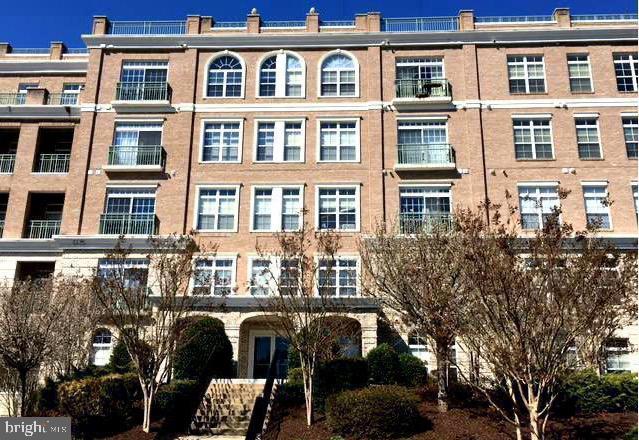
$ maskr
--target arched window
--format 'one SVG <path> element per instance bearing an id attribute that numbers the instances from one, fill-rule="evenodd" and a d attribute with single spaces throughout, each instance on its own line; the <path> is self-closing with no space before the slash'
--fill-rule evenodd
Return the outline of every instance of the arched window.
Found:
<path id="1" fill-rule="evenodd" d="M 112 333 L 107 329 L 102 328 L 97 330 L 94 334 L 92 345 L 93 349 L 92 358 L 92 363 L 97 366 L 103 366 L 108 364 L 109 362 L 113 346 L 113 341 L 114 339 Z"/>
<path id="2" fill-rule="evenodd" d="M 242 97 L 242 92 L 243 70 L 242 64 L 239 59 L 231 55 L 222 55 L 211 62 L 209 66 L 207 85 L 207 96 L 212 97 Z"/>
<path id="3" fill-rule="evenodd" d="M 336 53 L 326 58 L 321 65 L 321 96 L 334 96 L 338 97 L 347 96 L 356 96 L 357 84 L 357 69 L 356 64 L 353 58 L 343 53 Z"/>
<path id="4" fill-rule="evenodd" d="M 300 97 L 303 95 L 304 75 L 304 68 L 302 60 L 298 57 L 289 53 L 279 52 L 281 53 L 267 57 L 262 63 L 260 67 L 259 86 L 259 96 L 264 97 Z"/>

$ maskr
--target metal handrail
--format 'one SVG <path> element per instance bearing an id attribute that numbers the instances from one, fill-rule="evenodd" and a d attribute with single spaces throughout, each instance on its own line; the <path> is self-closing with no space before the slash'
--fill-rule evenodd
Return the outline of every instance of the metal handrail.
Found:
<path id="1" fill-rule="evenodd" d="M 627 14 L 591 14 L 571 15 L 571 21 L 635 21 L 639 19 L 639 15 L 635 13 L 631 13 Z"/>
<path id="2" fill-rule="evenodd" d="M 111 21 L 107 33 L 114 35 L 177 35 L 186 34 L 186 21 Z"/>
<path id="3" fill-rule="evenodd" d="M 355 24 L 354 20 L 325 20 L 327 21 L 322 20 L 321 22 L 320 20 L 320 27 L 328 27 L 326 28 L 335 27 L 351 27 L 355 26 Z"/>
<path id="4" fill-rule="evenodd" d="M 116 100 L 121 101 L 166 101 L 170 99 L 170 89 L 168 83 L 164 82 L 135 82 L 131 83 L 125 82 L 118 82 L 116 90 Z"/>
<path id="5" fill-rule="evenodd" d="M 264 21 L 259 25 L 264 28 L 302 28 L 306 26 L 306 21 Z"/>
<path id="6" fill-rule="evenodd" d="M 61 220 L 31 220 L 29 221 L 27 238 L 34 239 L 46 239 L 50 238 L 54 235 L 58 235 L 60 231 Z"/>
<path id="7" fill-rule="evenodd" d="M 15 165 L 16 155 L 15 153 L 13 154 L 0 154 L 0 174 L 8 174 L 13 173 Z"/>
<path id="8" fill-rule="evenodd" d="M 87 48 L 67 48 L 66 50 L 66 54 L 87 54 L 89 53 L 89 49 Z"/>
<path id="9" fill-rule="evenodd" d="M 22 105 L 26 103 L 26 93 L 0 93 L 0 105 Z"/>
<path id="10" fill-rule="evenodd" d="M 60 154 L 62 153 L 51 154 L 48 153 L 44 154 L 39 154 L 35 170 L 35 172 L 42 173 L 68 173 L 70 160 L 71 155 L 67 153 Z"/>
<path id="11" fill-rule="evenodd" d="M 62 93 L 49 93 L 47 97 L 47 105 L 77 105 L 78 103 L 79 93 L 60 92 Z"/>
<path id="12" fill-rule="evenodd" d="M 400 213 L 399 218 L 399 228 L 401 234 L 415 234 L 421 232 L 430 232 L 438 228 L 442 228 L 446 230 L 452 229 L 453 225 L 453 214 L 449 213 Z"/>
<path id="13" fill-rule="evenodd" d="M 550 15 L 527 15 L 525 16 L 491 16 L 475 17 L 475 23 L 519 23 L 542 22 L 554 22 L 554 17 Z"/>
<path id="14" fill-rule="evenodd" d="M 151 235 L 155 233 L 156 229 L 156 218 L 155 214 L 137 214 L 105 213 L 100 216 L 100 224 L 99 228 L 100 234 L 115 235 Z"/>
<path id="15" fill-rule="evenodd" d="M 45 55 L 50 53 L 50 48 L 11 48 L 11 50 L 10 54 L 29 55 Z"/>
<path id="16" fill-rule="evenodd" d="M 396 98 L 418 98 L 441 97 L 452 97 L 452 89 L 448 80 L 446 79 L 397 79 L 395 83 L 396 85 Z"/>
<path id="17" fill-rule="evenodd" d="M 455 31 L 459 29 L 459 17 L 453 16 L 447 17 L 427 17 L 405 18 L 390 18 L 382 19 L 382 32 L 430 32 L 451 31 Z"/>
<path id="18" fill-rule="evenodd" d="M 213 23 L 213 29 L 219 28 L 230 29 L 242 29 L 246 28 L 246 22 L 244 21 L 237 21 L 221 22 L 217 22 L 217 21 Z"/>
<path id="19" fill-rule="evenodd" d="M 425 165 L 448 164 L 455 164 L 455 153 L 452 145 L 448 144 L 398 144 L 398 164 L 405 165 Z"/>
<path id="20" fill-rule="evenodd" d="M 158 145 L 156 146 L 145 145 L 133 146 L 128 146 L 114 145 L 109 147 L 108 160 L 108 165 L 129 166 L 141 166 L 158 165 L 162 166 L 164 162 L 164 154 L 163 147 Z"/>

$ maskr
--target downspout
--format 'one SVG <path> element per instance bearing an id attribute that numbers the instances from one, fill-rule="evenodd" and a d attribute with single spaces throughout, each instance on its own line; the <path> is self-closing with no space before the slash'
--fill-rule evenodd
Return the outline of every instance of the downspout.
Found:
<path id="1" fill-rule="evenodd" d="M 381 173 L 382 189 L 381 193 L 382 201 L 382 220 L 385 224 L 387 215 L 386 208 L 386 183 L 385 160 L 385 142 L 384 119 L 385 110 L 383 102 L 384 102 L 383 85 L 383 53 L 384 47 L 390 47 L 387 40 L 380 43 L 379 64 L 380 92 L 381 106 L 380 118 L 381 148 L 381 160 L 382 166 Z"/>
<path id="2" fill-rule="evenodd" d="M 487 178 L 487 173 L 485 153 L 485 148 L 483 124 L 481 97 L 481 87 L 479 70 L 477 48 L 476 43 L 473 47 L 475 58 L 475 63 L 479 109 L 479 127 L 481 148 L 482 166 L 482 172 L 484 192 L 484 201 L 486 220 L 488 223 L 490 220 L 490 214 L 487 202 L 489 201 Z"/>
<path id="3" fill-rule="evenodd" d="M 195 115 L 196 117 L 195 106 L 192 111 L 188 158 L 188 164 L 186 180 L 185 195 L 185 206 L 183 218 L 183 234 L 187 234 L 187 224 L 189 208 L 190 192 L 190 186 L 192 170 L 194 133 Z M 197 85 L 199 65 L 199 53 L 198 49 L 194 49 L 196 52 L 196 56 L 194 73 L 193 90 L 192 100 L 194 107 L 197 99 Z"/>

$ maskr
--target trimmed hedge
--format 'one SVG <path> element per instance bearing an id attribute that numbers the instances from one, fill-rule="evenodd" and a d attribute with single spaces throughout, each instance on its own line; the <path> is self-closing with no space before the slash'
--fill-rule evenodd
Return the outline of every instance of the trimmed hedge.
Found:
<path id="1" fill-rule="evenodd" d="M 357 389 L 367 386 L 368 380 L 368 364 L 366 360 L 362 358 L 340 358 L 322 363 L 318 366 L 315 383 L 317 389 L 316 394 L 327 396 L 343 391 Z"/>
<path id="2" fill-rule="evenodd" d="M 177 347 L 174 355 L 173 366 L 175 378 L 179 380 L 195 380 L 199 382 L 208 384 L 212 378 L 220 378 L 229 377 L 233 374 L 232 346 L 225 332 L 223 324 L 218 320 L 212 318 L 204 317 L 192 321 L 187 326 L 178 339 Z"/>
<path id="3" fill-rule="evenodd" d="M 153 416 L 156 418 L 164 418 L 164 428 L 182 432 L 187 431 L 192 418 L 201 402 L 204 388 L 201 384 L 193 380 L 175 380 L 170 383 L 161 386 L 156 395 L 154 401 Z"/>
<path id="4" fill-rule="evenodd" d="M 400 374 L 400 365 L 398 353 L 389 345 L 384 343 L 371 350 L 366 357 L 368 364 L 370 381 L 374 384 L 396 384 L 399 382 Z"/>
<path id="5" fill-rule="evenodd" d="M 122 374 L 134 371 L 135 369 L 132 360 L 124 343 L 120 338 L 116 344 L 111 355 L 109 362 L 107 366 L 112 372 Z"/>
<path id="6" fill-rule="evenodd" d="M 409 387 L 420 387 L 426 384 L 428 376 L 427 369 L 422 360 L 408 353 L 403 353 L 399 355 L 399 378 L 402 385 Z"/>
<path id="7" fill-rule="evenodd" d="M 397 386 L 380 386 L 345 392 L 332 396 L 327 403 L 327 422 L 329 426 L 335 433 L 357 439 L 371 439 L 380 440 L 407 436 L 419 430 L 423 422 L 418 411 L 419 398 L 406 388 Z"/>

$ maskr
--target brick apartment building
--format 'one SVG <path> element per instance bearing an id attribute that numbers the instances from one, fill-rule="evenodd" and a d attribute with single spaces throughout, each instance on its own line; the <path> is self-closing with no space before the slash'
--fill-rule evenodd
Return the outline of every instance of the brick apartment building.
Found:
<path id="1" fill-rule="evenodd" d="M 254 9 L 244 22 L 217 22 L 208 16 L 192 16 L 176 22 L 118 22 L 95 16 L 91 33 L 82 37 L 88 49 L 70 49 L 55 41 L 48 50 L 18 49 L 0 42 L 0 276 L 7 279 L 108 268 L 104 255 L 122 233 L 141 249 L 131 266 L 144 266 L 145 236 L 197 230 L 204 242 L 218 244 L 218 254 L 199 269 L 218 275 L 205 296 L 213 298 L 224 293 L 227 311 L 210 313 L 222 320 L 233 345 L 239 378 L 261 378 L 277 342 L 254 299 L 266 290 L 259 275 L 266 262 L 257 257 L 256 244 L 269 245 L 273 231 L 295 229 L 304 221 L 318 229 L 337 229 L 344 238 L 336 275 L 335 295 L 352 298 L 352 318 L 361 329 L 361 337 L 346 348 L 364 354 L 378 343 L 378 310 L 358 293 L 357 238 L 381 221 L 398 222 L 405 233 L 434 221 L 447 221 L 456 206 L 474 207 L 486 198 L 503 200 L 505 190 L 518 197 L 525 226 L 534 231 L 558 202 L 558 187 L 571 191 L 562 204 L 564 219 L 579 228 L 596 219 L 605 227 L 601 234 L 630 252 L 637 249 L 637 102 L 638 72 L 636 15 L 573 16 L 566 8 L 547 16 L 477 17 L 470 10 L 453 17 L 405 19 L 382 18 L 379 13 L 360 14 L 352 21 L 325 21 L 312 9 L 304 21 L 266 22 Z M 639 360 L 630 347 L 639 343 L 639 330 L 633 325 L 610 344 L 609 369 L 639 370 Z M 411 351 L 432 366 L 435 360 L 425 343 L 400 326 L 396 330 Z M 105 364 L 114 340 L 106 327 L 96 332 L 94 362 Z M 615 202 L 610 206 L 601 203 L 608 195 Z"/>

